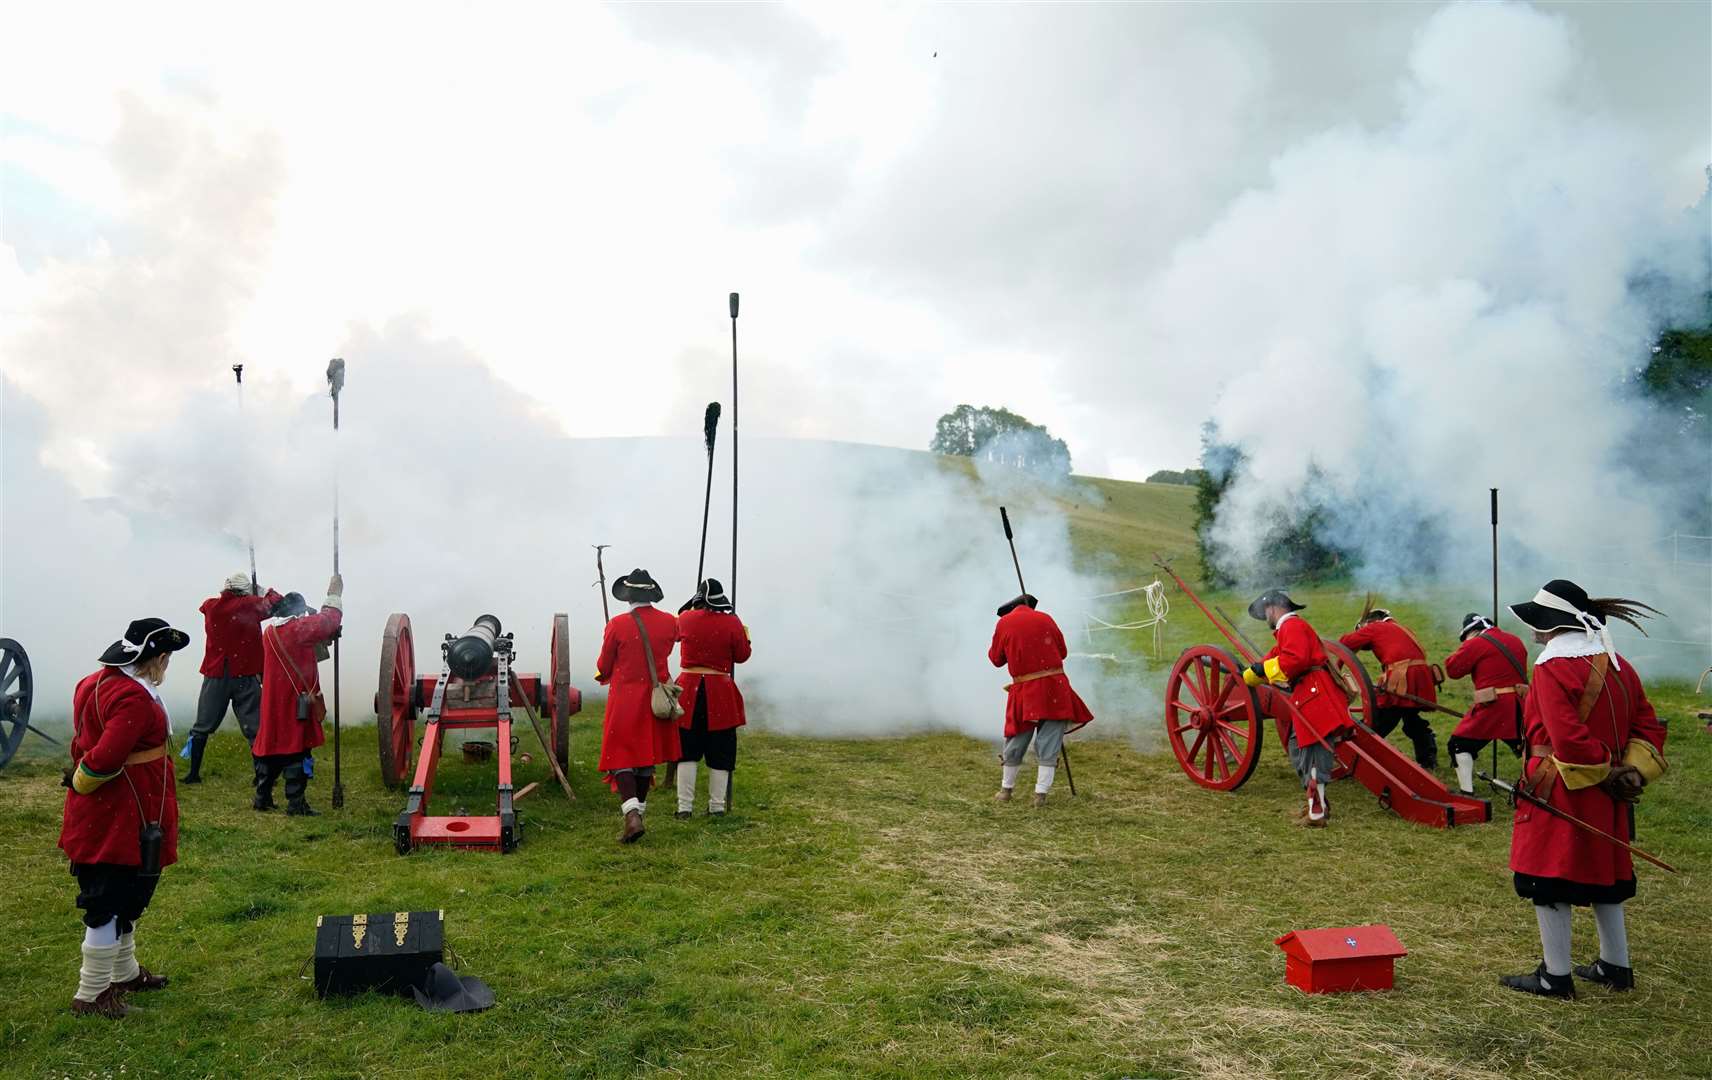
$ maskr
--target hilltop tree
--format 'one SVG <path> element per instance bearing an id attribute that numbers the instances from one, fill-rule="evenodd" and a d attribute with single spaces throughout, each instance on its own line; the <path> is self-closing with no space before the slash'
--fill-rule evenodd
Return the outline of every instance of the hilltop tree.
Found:
<path id="1" fill-rule="evenodd" d="M 1035 424 L 1006 408 L 978 407 L 962 404 L 938 419 L 930 450 L 937 454 L 969 457 L 1055 477 L 1067 476 L 1072 468 L 1070 455 L 1064 440 L 1053 438 L 1045 426 Z"/>

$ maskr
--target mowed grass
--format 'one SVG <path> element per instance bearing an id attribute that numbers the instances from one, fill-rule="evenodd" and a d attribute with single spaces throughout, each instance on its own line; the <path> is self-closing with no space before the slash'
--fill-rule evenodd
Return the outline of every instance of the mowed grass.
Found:
<path id="1" fill-rule="evenodd" d="M 119 1026 L 68 1016 L 80 940 L 71 881 L 55 848 L 61 800 L 56 763 L 33 752 L 1 773 L 4 963 L 0 965 L 0 1072 L 22 1076 L 1156 1076 L 1611 1077 L 1708 1075 L 1712 1061 L 1702 1030 L 1712 984 L 1705 925 L 1712 832 L 1704 781 L 1712 739 L 1688 719 L 1689 693 L 1662 687 L 1657 700 L 1674 721 L 1673 774 L 1646 797 L 1643 840 L 1684 869 L 1675 878 L 1643 866 L 1640 896 L 1628 912 L 1641 989 L 1625 997 L 1590 989 L 1575 1005 L 1538 1001 L 1499 989 L 1496 975 L 1533 966 L 1538 950 L 1531 910 L 1508 887 L 1506 824 L 1435 832 L 1390 817 L 1361 789 L 1339 785 L 1335 828 L 1318 834 L 1291 826 L 1295 781 L 1274 745 L 1248 786 L 1225 796 L 1191 786 L 1167 755 L 1139 755 L 1121 740 L 1072 740 L 1079 797 L 1060 787 L 1046 811 L 995 803 L 992 747 L 957 736 L 844 742 L 745 736 L 735 814 L 678 823 L 660 801 L 640 845 L 618 846 L 615 801 L 591 773 L 598 711 L 581 720 L 573 805 L 549 784 L 525 801 L 525 844 L 513 855 L 440 851 L 394 855 L 389 830 L 402 799 L 380 786 L 370 727 L 347 734 L 345 810 L 308 821 L 248 810 L 244 748 L 232 733 L 215 740 L 209 784 L 183 790 L 182 862 L 169 869 L 139 936 L 142 961 L 175 981 Z M 494 986 L 499 1005 L 480 1015 L 433 1015 L 386 996 L 318 1002 L 305 975 L 316 914 L 439 908 L 464 969 Z M 1311 997 L 1286 987 L 1274 937 L 1292 928 L 1389 922 L 1409 948 L 1394 993 Z M 492 772 L 451 762 L 442 769 L 442 805 L 489 806 Z M 331 764 L 324 754 L 312 796 L 327 811 Z M 1577 956 L 1592 956 L 1591 919 L 1577 916 Z M 546 777 L 538 748 L 519 780 Z"/>
<path id="2" fill-rule="evenodd" d="M 342 1076 L 1446 1077 L 1619 1078 L 1712 1075 L 1704 1025 L 1712 984 L 1707 867 L 1712 854 L 1711 738 L 1694 719 L 1690 687 L 1652 685 L 1655 702 L 1672 723 L 1672 773 L 1646 795 L 1641 842 L 1683 869 L 1674 877 L 1645 866 L 1628 916 L 1640 990 L 1616 996 L 1591 988 L 1573 1005 L 1535 1000 L 1500 989 L 1498 974 L 1532 969 L 1539 952 L 1532 910 L 1510 890 L 1508 806 L 1497 805 L 1494 824 L 1442 832 L 1400 822 L 1352 782 L 1335 787 L 1336 823 L 1323 833 L 1293 827 L 1297 783 L 1270 731 L 1254 779 L 1230 795 L 1195 788 L 1161 746 L 1158 721 L 1165 672 L 1184 645 L 1224 640 L 1174 589 L 1162 660 L 1146 659 L 1142 636 L 1107 633 L 1076 645 L 1119 655 L 1134 697 L 1070 743 L 1079 795 L 1071 798 L 1062 773 L 1049 808 L 994 804 L 995 746 L 951 734 L 879 741 L 809 740 L 745 733 L 733 815 L 677 822 L 662 791 L 641 844 L 618 846 L 616 800 L 595 777 L 599 705 L 577 719 L 573 805 L 555 787 L 525 725 L 516 780 L 545 782 L 523 804 L 525 843 L 514 855 L 443 851 L 393 854 L 390 826 L 404 799 L 380 785 L 372 727 L 346 732 L 346 808 L 330 812 L 331 751 L 323 750 L 311 796 L 325 816 L 308 821 L 248 810 L 247 755 L 229 723 L 210 751 L 210 783 L 182 790 L 182 862 L 169 869 L 139 936 L 142 961 L 175 981 L 119 1026 L 68 1016 L 81 939 L 72 881 L 55 846 L 62 800 L 57 759 L 37 740 L 0 775 L 0 928 L 0 1075 L 65 1077 Z M 482 1015 L 436 1016 L 389 996 L 317 1001 L 306 976 L 317 914 L 441 908 L 463 970 L 490 982 L 499 1004 Z M 1145 582 L 1157 548 L 1192 572 L 1191 489 L 1088 481 L 1060 495 L 1080 552 Z M 1286 986 L 1274 938 L 1293 928 L 1388 922 L 1408 947 L 1394 993 L 1308 997 Z M 441 771 L 436 811 L 491 808 L 493 767 L 464 766 L 451 752 Z M 1455 627 L 1429 595 L 1387 599 L 1439 660 L 1453 647 Z M 1308 615 L 1328 635 L 1347 629 L 1362 603 L 1349 589 L 1301 588 Z M 1576 917 L 1577 958 L 1593 956 L 1593 926 L 1584 911 Z M 1211 597 L 1239 619 L 1247 596 Z M 1244 630 L 1264 648 L 1266 628 L 1244 619 Z M 1042 598 L 1070 629 L 1077 615 Z"/>

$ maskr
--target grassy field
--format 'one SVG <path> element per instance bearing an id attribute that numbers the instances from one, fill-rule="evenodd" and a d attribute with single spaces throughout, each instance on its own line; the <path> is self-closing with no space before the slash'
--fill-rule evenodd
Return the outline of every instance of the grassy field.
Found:
<path id="1" fill-rule="evenodd" d="M 174 981 L 119 1026 L 68 1016 L 80 940 L 71 880 L 55 847 L 62 798 L 57 763 L 39 742 L 0 774 L 0 925 L 7 928 L 0 979 L 0 1075 L 68 1077 L 372 1076 L 1419 1077 L 1635 1078 L 1712 1075 L 1704 1022 L 1712 985 L 1706 866 L 1712 858 L 1711 739 L 1693 719 L 1689 687 L 1650 687 L 1673 728 L 1672 771 L 1642 806 L 1642 842 L 1683 869 L 1673 877 L 1646 867 L 1628 917 L 1640 988 L 1628 996 L 1591 989 L 1570 1005 L 1505 992 L 1495 979 L 1538 962 L 1534 917 L 1509 888 L 1507 806 L 1492 825 L 1443 832 L 1402 823 L 1349 783 L 1333 790 L 1338 819 L 1326 833 L 1294 828 L 1295 780 L 1276 744 L 1245 788 L 1221 795 L 1192 786 L 1169 756 L 1143 750 L 1158 719 L 1158 665 L 1141 665 L 1132 714 L 1104 717 L 1089 731 L 1132 736 L 1072 740 L 1078 797 L 1060 782 L 1048 809 L 993 804 L 994 746 L 949 734 L 876 742 L 744 736 L 735 814 L 676 822 L 663 795 L 640 845 L 618 846 L 616 801 L 593 776 L 599 706 L 578 719 L 574 805 L 549 784 L 524 802 L 525 842 L 514 855 L 392 851 L 389 827 L 403 800 L 380 786 L 371 727 L 346 735 L 347 808 L 309 821 L 248 810 L 244 746 L 229 725 L 210 750 L 211 782 L 183 790 L 182 863 L 169 869 L 139 936 L 141 960 Z M 463 966 L 495 988 L 499 1005 L 482 1015 L 434 1016 L 390 997 L 318 1002 L 305 971 L 317 914 L 438 908 Z M 1395 993 L 1309 997 L 1287 987 L 1273 938 L 1292 928 L 1388 922 L 1408 947 Z M 488 806 L 492 772 L 458 763 L 443 767 L 440 805 Z M 1348 626 L 1361 597 L 1333 590 L 1305 590 L 1310 614 L 1330 633 Z M 1187 603 L 1175 599 L 1165 653 L 1215 635 Z M 1073 527 L 1098 531 L 1120 496 L 1170 505 L 1179 492 L 1120 490 Z M 1403 604 L 1432 651 L 1448 651 L 1452 629 Z M 525 734 L 518 782 L 546 777 L 543 757 Z M 1576 916 L 1577 958 L 1593 955 L 1591 918 Z M 325 812 L 331 771 L 325 754 L 311 796 Z"/>

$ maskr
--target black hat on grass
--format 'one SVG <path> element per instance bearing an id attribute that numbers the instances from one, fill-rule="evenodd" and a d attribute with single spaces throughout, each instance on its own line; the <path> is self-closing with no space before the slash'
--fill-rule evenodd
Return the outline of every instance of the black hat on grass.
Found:
<path id="1" fill-rule="evenodd" d="M 185 632 L 172 628 L 165 620 L 157 618 L 144 618 L 131 622 L 123 638 L 110 645 L 99 657 L 99 663 L 106 666 L 121 666 L 144 663 L 162 654 L 181 650 L 189 645 L 191 639 Z"/>
<path id="2" fill-rule="evenodd" d="M 482 1011 L 493 1006 L 495 999 L 493 991 L 480 979 L 473 977 L 460 977 L 443 963 L 435 963 L 428 974 L 423 987 L 411 987 L 418 1006 L 429 1011 L 458 1012 Z"/>
<path id="3" fill-rule="evenodd" d="M 612 595 L 621 602 L 632 603 L 657 603 L 663 599 L 663 590 L 646 569 L 637 568 L 617 579 L 611 589 Z"/>

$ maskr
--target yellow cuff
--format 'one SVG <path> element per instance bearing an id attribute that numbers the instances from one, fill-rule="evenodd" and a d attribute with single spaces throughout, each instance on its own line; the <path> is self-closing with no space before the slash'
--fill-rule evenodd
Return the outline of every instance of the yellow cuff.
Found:
<path id="1" fill-rule="evenodd" d="M 1553 756 L 1553 760 L 1567 790 L 1577 790 L 1594 786 L 1606 779 L 1610 772 L 1610 765 L 1605 763 L 1593 765 L 1566 762 Z"/>
<path id="2" fill-rule="evenodd" d="M 1245 667 L 1242 671 L 1242 677 L 1244 682 L 1247 686 L 1254 687 L 1262 685 L 1262 679 L 1254 673 L 1251 667 Z"/>
<path id="3" fill-rule="evenodd" d="M 1649 742 L 1639 739 L 1631 739 L 1627 745 L 1622 763 L 1636 768 L 1647 782 L 1652 782 L 1664 774 L 1668 768 L 1668 763 L 1660 752 Z"/>
<path id="4" fill-rule="evenodd" d="M 1264 660 L 1264 668 L 1268 681 L 1285 686 L 1289 681 L 1282 671 L 1280 660 L 1275 657 Z"/>
<path id="5" fill-rule="evenodd" d="M 91 794 L 108 781 L 119 775 L 118 771 L 104 775 L 93 772 L 81 761 L 72 776 L 72 787 L 78 794 L 87 795 Z"/>

